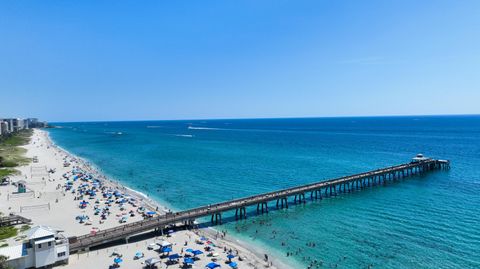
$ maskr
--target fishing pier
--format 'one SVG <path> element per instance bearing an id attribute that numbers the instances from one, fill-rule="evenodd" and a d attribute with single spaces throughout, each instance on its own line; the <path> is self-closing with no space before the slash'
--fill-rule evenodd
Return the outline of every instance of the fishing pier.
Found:
<path id="1" fill-rule="evenodd" d="M 269 202 L 274 202 L 277 209 L 288 208 L 289 204 L 306 203 L 308 197 L 312 200 L 322 199 L 371 187 L 385 184 L 416 175 L 424 174 L 431 171 L 450 169 L 450 162 L 446 160 L 439 160 L 420 157 L 412 162 L 328 180 L 242 198 L 232 200 L 150 218 L 112 228 L 99 231 L 95 234 L 91 234 L 69 238 L 70 244 L 70 252 L 86 250 L 92 247 L 130 238 L 135 235 L 155 230 L 162 230 L 168 226 L 180 223 L 193 224 L 194 220 L 203 217 L 210 217 L 212 224 L 222 224 L 222 212 L 235 211 L 235 219 L 243 219 L 247 217 L 247 207 L 256 206 L 257 213 L 268 213 L 269 207 Z"/>

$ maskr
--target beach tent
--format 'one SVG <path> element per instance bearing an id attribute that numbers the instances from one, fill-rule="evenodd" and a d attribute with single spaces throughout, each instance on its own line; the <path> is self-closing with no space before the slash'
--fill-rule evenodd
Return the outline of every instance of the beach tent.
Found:
<path id="1" fill-rule="evenodd" d="M 151 250 L 155 249 L 158 245 L 155 243 L 151 243 L 149 244 L 147 249 Z"/>
<path id="2" fill-rule="evenodd" d="M 141 252 L 136 252 L 135 256 L 134 257 L 135 259 L 139 259 L 144 257 L 144 254 Z"/>
<path id="3" fill-rule="evenodd" d="M 149 258 L 145 260 L 145 265 L 149 267 L 149 268 L 154 266 L 155 264 L 160 262 L 160 260 L 155 258 Z"/>
<path id="4" fill-rule="evenodd" d="M 167 241 L 163 241 L 159 243 L 156 243 L 163 248 L 166 247 L 171 247 L 172 245 L 173 244 Z"/>
<path id="5" fill-rule="evenodd" d="M 179 254 L 173 254 L 168 257 L 170 261 L 171 260 L 177 260 L 181 257 L 180 256 Z"/>
<path id="6" fill-rule="evenodd" d="M 212 262 L 208 264 L 204 267 L 211 269 L 217 268 L 222 266 L 219 265 L 219 264 Z"/>
<path id="7" fill-rule="evenodd" d="M 184 258 L 184 263 L 188 265 L 189 264 L 194 264 L 194 260 L 191 258 Z"/>
<path id="8" fill-rule="evenodd" d="M 227 258 L 230 260 L 236 257 L 234 256 L 236 255 L 230 254 L 226 256 L 228 257 Z"/>

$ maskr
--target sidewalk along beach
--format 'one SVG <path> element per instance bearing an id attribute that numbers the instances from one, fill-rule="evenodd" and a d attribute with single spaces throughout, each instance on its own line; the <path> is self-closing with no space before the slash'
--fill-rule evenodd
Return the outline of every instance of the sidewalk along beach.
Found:
<path id="1" fill-rule="evenodd" d="M 27 157 L 34 161 L 29 164 L 18 168 L 20 173 L 10 177 L 12 182 L 24 181 L 27 189 L 26 193 L 18 193 L 15 185 L 0 186 L 0 211 L 5 214 L 14 213 L 32 220 L 33 225 L 44 225 L 63 232 L 67 236 L 78 236 L 133 222 L 168 212 L 169 208 L 161 205 L 139 192 L 132 190 L 105 176 L 97 169 L 86 161 L 73 155 L 52 143 L 46 131 L 35 129 L 29 144 L 24 146 Z M 193 262 L 196 268 L 203 268 L 211 263 L 216 263 L 224 267 L 253 268 L 291 268 L 263 251 L 261 248 L 249 245 L 233 237 L 226 231 L 219 231 L 209 228 L 204 228 L 188 230 L 172 228 L 162 236 L 146 236 L 132 242 L 105 247 L 71 256 L 68 265 L 61 266 L 67 268 L 107 268 L 114 264 L 114 259 L 121 259 L 121 268 L 142 268 L 148 258 L 158 259 L 157 268 L 166 268 L 167 263 L 177 263 L 181 264 Z M 22 234 L 7 241 L 11 245 L 22 238 Z"/>

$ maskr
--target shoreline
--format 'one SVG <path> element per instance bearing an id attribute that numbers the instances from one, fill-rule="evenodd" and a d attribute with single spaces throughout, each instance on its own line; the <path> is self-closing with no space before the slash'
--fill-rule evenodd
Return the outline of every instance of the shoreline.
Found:
<path id="1" fill-rule="evenodd" d="M 99 167 L 95 165 L 90 161 L 76 155 L 72 153 L 60 146 L 54 143 L 48 131 L 41 130 L 39 131 L 44 132 L 48 140 L 50 146 L 55 148 L 62 152 L 71 158 L 75 159 L 81 163 L 83 167 L 87 168 L 87 170 L 99 178 L 105 185 L 109 185 L 112 187 L 123 190 L 130 195 L 138 198 L 147 206 L 152 210 L 156 211 L 156 207 L 166 209 L 166 207 L 160 204 L 152 199 L 146 194 L 124 185 L 118 180 L 113 178 L 109 176 Z"/>
<path id="2" fill-rule="evenodd" d="M 273 262 L 273 266 L 267 265 L 264 259 L 265 253 L 261 253 L 262 248 L 252 243 L 245 242 L 240 239 L 230 235 L 219 238 L 218 235 L 221 234 L 215 227 L 207 226 L 196 231 L 184 231 L 190 239 L 194 233 L 195 234 L 202 236 L 214 237 L 221 245 L 227 246 L 231 249 L 239 250 L 248 257 L 247 263 L 242 262 L 242 268 L 270 268 L 276 268 L 280 269 L 293 268 L 290 264 L 282 259 L 275 256 L 270 255 L 269 262 Z M 83 168 L 100 179 L 104 185 L 113 188 L 122 190 L 128 195 L 136 198 L 140 200 L 142 204 L 157 212 L 164 213 L 172 209 L 151 198 L 146 194 L 126 186 L 119 180 L 107 175 L 102 169 L 94 164 L 90 161 L 74 154 L 56 144 L 55 144 L 48 131 L 42 130 L 35 130 L 44 135 L 48 144 L 47 148 L 51 147 L 66 155 L 69 158 L 76 160 Z"/>

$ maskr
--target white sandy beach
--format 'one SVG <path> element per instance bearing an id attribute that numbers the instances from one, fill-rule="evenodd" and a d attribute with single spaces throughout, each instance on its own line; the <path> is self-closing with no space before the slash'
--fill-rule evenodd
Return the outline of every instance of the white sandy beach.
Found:
<path id="1" fill-rule="evenodd" d="M 106 178 L 82 160 L 53 145 L 46 131 L 35 129 L 30 143 L 24 146 L 27 150 L 26 156 L 30 158 L 37 157 L 38 161 L 18 168 L 21 174 L 10 177 L 13 182 L 25 180 L 29 191 L 25 194 L 13 194 L 17 189 L 14 185 L 0 186 L 0 211 L 6 214 L 13 213 L 23 216 L 32 220 L 34 225 L 45 225 L 63 231 L 66 236 L 76 236 L 86 234 L 96 230 L 106 229 L 122 224 L 118 221 L 123 218 L 129 223 L 143 219 L 142 215 L 137 213 L 137 209 L 142 206 L 151 210 L 158 209 L 158 214 L 162 214 L 166 208 Z M 222 268 L 229 268 L 226 250 L 232 252 L 236 257 L 232 260 L 237 263 L 239 268 L 290 268 L 273 257 L 269 257 L 268 262 L 264 258 L 266 253 L 254 252 L 243 242 L 239 243 L 236 239 L 209 229 L 175 231 L 170 237 L 160 236 L 139 241 L 72 255 L 68 265 L 61 266 L 67 268 L 109 268 L 113 263 L 112 252 L 123 254 L 121 268 L 143 268 L 145 258 L 159 258 L 159 253 L 153 250 L 147 250 L 149 244 L 166 240 L 173 244 L 171 252 L 184 255 L 187 248 L 203 250 L 205 254 L 197 255 L 200 259 L 194 263 L 193 268 L 205 268 L 206 264 L 212 262 L 212 257 L 207 257 L 204 244 L 200 244 L 196 242 L 203 236 L 207 237 L 214 249 L 211 253 L 216 253 L 215 258 Z M 78 194 L 65 190 L 66 178 L 71 177 L 73 169 L 86 171 L 102 181 L 103 185 L 126 194 L 130 197 L 134 197 L 137 202 L 134 204 L 110 205 L 110 211 L 106 219 L 102 220 L 99 214 L 95 216 L 95 204 L 100 205 L 104 203 L 103 199 L 91 199 L 83 210 L 79 206 Z M 89 220 L 83 223 L 78 222 L 77 216 L 88 216 Z M 79 180 L 73 182 L 72 188 L 77 189 L 84 183 Z M 142 252 L 145 257 L 134 260 L 136 252 Z M 157 264 L 158 268 L 168 268 L 163 258 L 161 263 Z M 11 245 L 15 244 L 15 240 L 11 239 L 7 241 Z M 125 213 L 135 211 L 135 217 Z M 68 162 L 70 166 L 64 168 L 64 162 Z M 54 169 L 54 174 L 48 171 Z"/>

